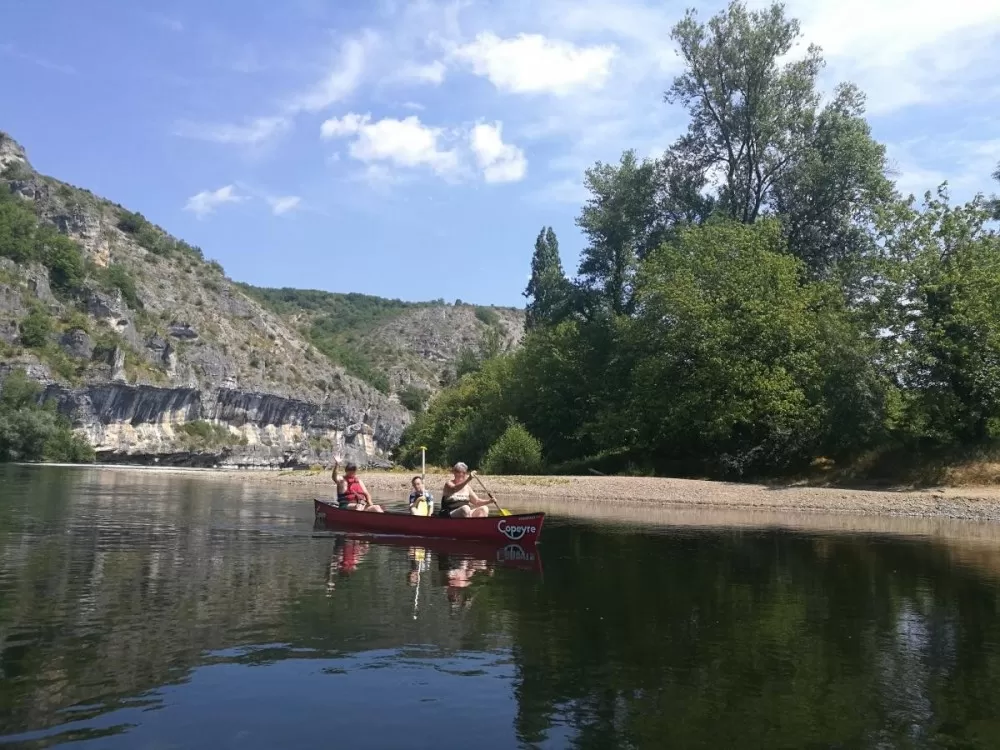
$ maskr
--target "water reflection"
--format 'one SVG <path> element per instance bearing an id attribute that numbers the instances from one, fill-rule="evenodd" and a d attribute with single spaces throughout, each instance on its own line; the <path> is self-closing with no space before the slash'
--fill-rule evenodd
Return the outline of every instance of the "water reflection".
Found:
<path id="1" fill-rule="evenodd" d="M 707 517 L 622 523 L 551 518 L 539 548 L 314 532 L 311 501 L 265 487 L 127 473 L 0 467 L 0 743 L 16 747 L 130 748 L 135 747 L 312 747 L 338 743 L 364 747 L 603 748 L 999 747 L 1000 743 L 1000 606 L 993 527 L 939 528 L 904 539 L 873 528 L 862 534 L 845 526 L 817 530 L 713 525 Z"/>

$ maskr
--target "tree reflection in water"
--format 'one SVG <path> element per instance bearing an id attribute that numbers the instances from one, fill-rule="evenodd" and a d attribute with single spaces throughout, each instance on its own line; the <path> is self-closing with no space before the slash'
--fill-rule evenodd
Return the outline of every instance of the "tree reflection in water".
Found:
<path id="1" fill-rule="evenodd" d="M 272 490 L 181 477 L 6 467 L 0 481 L 0 736 L 51 727 L 62 742 L 116 731 L 95 746 L 122 747 L 165 715 L 170 727 L 202 727 L 179 739 L 197 746 L 205 730 L 183 700 L 219 665 L 251 670 L 233 673 L 228 689 L 257 686 L 280 715 L 294 716 L 304 701 L 341 702 L 354 680 L 391 696 L 400 684 L 434 685 L 398 694 L 419 708 L 420 732 L 449 727 L 487 747 L 505 747 L 503 734 L 476 736 L 477 727 L 513 725 L 525 747 L 1000 747 L 1000 600 L 996 583 L 1000 557 L 952 543 L 843 532 L 629 527 L 553 519 L 538 550 L 456 549 L 428 540 L 381 540 L 312 533 L 309 503 L 275 498 Z M 377 701 L 328 716 L 346 742 L 389 737 L 383 706 Z M 302 671 L 284 672 L 281 690 L 271 687 L 270 669 L 298 664 Z M 327 735 L 321 720 L 309 729 L 317 743 Z M 187 703 L 222 700 L 224 690 Z M 308 731 L 290 722 L 279 731 Z M 237 721 L 254 722 L 254 708 Z"/>

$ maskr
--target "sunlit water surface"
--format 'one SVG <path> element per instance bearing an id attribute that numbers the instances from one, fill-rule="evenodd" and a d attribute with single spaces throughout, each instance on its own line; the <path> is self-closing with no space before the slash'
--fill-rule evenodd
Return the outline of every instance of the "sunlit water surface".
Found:
<path id="1" fill-rule="evenodd" d="M 534 563 L 508 566 L 490 548 L 471 556 L 437 544 L 424 547 L 361 541 L 313 529 L 313 509 L 304 491 L 200 477 L 105 470 L 0 466 L 0 745 L 27 748 L 419 748 L 1000 748 L 1000 535 L 991 527 L 970 527 L 968 545 L 960 539 L 843 531 L 714 526 L 678 515 L 675 522 L 609 523 L 607 519 L 550 516 Z"/>

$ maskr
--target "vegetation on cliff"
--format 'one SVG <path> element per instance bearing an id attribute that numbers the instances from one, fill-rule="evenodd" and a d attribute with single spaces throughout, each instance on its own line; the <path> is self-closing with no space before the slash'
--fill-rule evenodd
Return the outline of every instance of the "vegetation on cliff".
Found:
<path id="1" fill-rule="evenodd" d="M 753 13 L 735 1 L 705 24 L 691 11 L 672 31 L 685 66 L 664 96 L 690 114 L 689 129 L 660 158 L 641 160 L 630 150 L 615 164 L 596 163 L 584 176 L 590 196 L 577 220 L 588 241 L 573 280 L 563 273 L 553 231 L 544 228 L 537 238 L 528 289 L 528 334 L 519 350 L 490 359 L 437 397 L 406 431 L 400 451 L 403 461 L 416 462 L 423 444 L 432 463 L 485 462 L 513 418 L 539 443 L 551 471 L 624 470 L 746 478 L 798 473 L 820 459 L 872 467 L 886 457 L 988 451 L 1000 438 L 1000 239 L 989 223 L 999 203 L 979 195 L 966 205 L 951 205 L 945 185 L 919 202 L 899 194 L 890 178 L 884 147 L 872 138 L 864 113 L 864 95 L 850 84 L 842 84 L 824 101 L 816 86 L 823 61 L 816 47 L 784 63 L 800 33 L 779 4 Z"/>
<path id="2" fill-rule="evenodd" d="M 433 393 L 462 375 L 477 368 L 482 360 L 513 347 L 519 339 L 524 325 L 524 313 L 519 310 L 462 304 L 461 299 L 450 305 L 442 299 L 426 302 L 409 302 L 356 293 L 341 294 L 315 290 L 263 288 L 240 284 L 242 289 L 294 326 L 313 346 L 351 373 L 385 393 L 395 393 L 408 410 L 419 412 Z"/>
<path id="3" fill-rule="evenodd" d="M 0 390 L 0 462 L 15 461 L 48 461 L 81 463 L 94 461 L 94 451 L 88 443 L 73 432 L 67 419 L 56 412 L 54 402 L 40 403 L 41 387 L 27 377 L 22 370 L 17 370 L 7 376 Z"/>

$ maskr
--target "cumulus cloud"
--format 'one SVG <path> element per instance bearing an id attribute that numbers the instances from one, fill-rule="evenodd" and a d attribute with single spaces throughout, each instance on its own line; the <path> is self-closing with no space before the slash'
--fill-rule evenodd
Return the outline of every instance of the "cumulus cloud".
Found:
<path id="1" fill-rule="evenodd" d="M 200 219 L 214 212 L 221 204 L 241 202 L 245 198 L 237 194 L 234 185 L 230 184 L 213 191 L 202 191 L 190 197 L 183 209 L 192 212 Z"/>
<path id="2" fill-rule="evenodd" d="M 361 115 L 350 113 L 339 118 L 331 118 L 321 125 L 321 136 L 326 139 L 352 137 L 348 152 L 352 158 L 367 163 L 382 163 L 406 168 L 427 167 L 440 176 L 447 176 L 455 173 L 459 167 L 459 157 L 455 150 L 442 148 L 443 131 L 439 128 L 426 126 L 414 115 L 401 120 L 388 118 L 373 122 L 369 114 Z"/>
<path id="3" fill-rule="evenodd" d="M 502 124 L 498 122 L 493 124 L 479 123 L 470 132 L 470 144 L 478 165 L 483 171 L 485 181 L 491 183 L 520 181 L 526 175 L 527 163 L 523 150 L 516 146 L 504 143 L 502 137 Z"/>
<path id="4" fill-rule="evenodd" d="M 503 39 L 491 32 L 480 33 L 471 43 L 458 47 L 453 53 L 455 58 L 468 64 L 476 75 L 486 77 L 501 91 L 524 94 L 547 93 L 563 96 L 580 89 L 600 89 L 607 81 L 616 49 L 613 45 L 579 46 L 557 39 L 551 39 L 539 34 L 520 34 L 515 37 Z"/>

